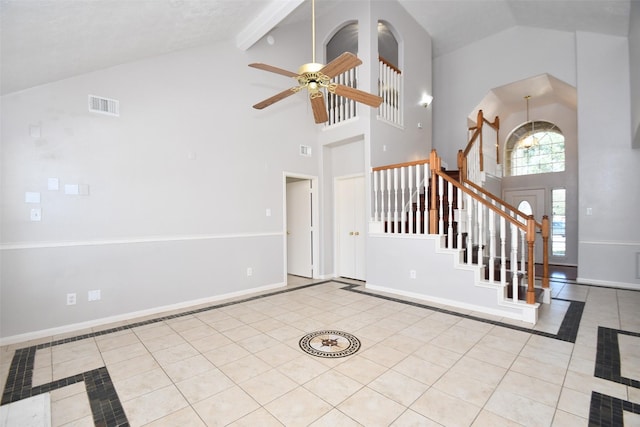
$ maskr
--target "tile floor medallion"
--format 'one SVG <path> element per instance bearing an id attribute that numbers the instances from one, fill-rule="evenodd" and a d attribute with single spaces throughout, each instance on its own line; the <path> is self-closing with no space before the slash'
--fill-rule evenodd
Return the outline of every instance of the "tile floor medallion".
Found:
<path id="1" fill-rule="evenodd" d="M 523 426 L 640 426 L 640 292 L 586 285 L 552 278 L 552 304 L 542 306 L 538 323 L 534 325 L 367 289 L 364 283 L 345 280 L 307 281 L 290 276 L 288 287 L 182 310 L 34 341 L 0 347 L 0 427 L 44 426 L 48 423 L 25 424 L 25 419 L 39 415 L 51 420 L 51 426 L 284 426 Z"/>
<path id="2" fill-rule="evenodd" d="M 348 356 L 357 352 L 361 345 L 359 340 L 353 335 L 345 332 L 333 330 L 324 330 L 310 333 L 302 337 L 299 343 L 301 349 L 307 353 L 315 356 L 329 358 L 339 358 Z"/>

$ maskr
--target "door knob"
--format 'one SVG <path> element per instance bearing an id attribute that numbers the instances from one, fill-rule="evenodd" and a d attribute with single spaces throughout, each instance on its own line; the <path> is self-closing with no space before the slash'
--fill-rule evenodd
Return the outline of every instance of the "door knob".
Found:
<path id="1" fill-rule="evenodd" d="M 349 235 L 352 236 L 354 235 L 354 232 L 349 232 Z"/>

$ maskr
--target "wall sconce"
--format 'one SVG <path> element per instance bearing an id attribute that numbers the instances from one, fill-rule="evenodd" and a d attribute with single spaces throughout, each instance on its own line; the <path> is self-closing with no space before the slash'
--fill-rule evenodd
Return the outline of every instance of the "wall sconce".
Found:
<path id="1" fill-rule="evenodd" d="M 419 104 L 423 107 L 426 108 L 431 104 L 433 100 L 433 96 L 426 94 L 424 94 L 421 99 Z"/>

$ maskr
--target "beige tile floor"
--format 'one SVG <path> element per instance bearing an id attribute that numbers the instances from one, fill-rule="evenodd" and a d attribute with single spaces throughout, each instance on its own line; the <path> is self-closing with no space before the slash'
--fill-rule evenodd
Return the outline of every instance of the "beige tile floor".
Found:
<path id="1" fill-rule="evenodd" d="M 576 344 L 463 317 L 343 290 L 345 283 L 329 282 L 301 289 L 306 280 L 290 276 L 288 288 L 294 290 L 173 319 L 39 350 L 36 354 L 33 385 L 43 384 L 106 365 L 131 426 L 519 426 L 587 426 L 592 390 L 627 401 L 640 403 L 640 389 L 594 377 L 598 325 L 640 333 L 640 293 L 560 282 L 553 284 L 553 296 L 586 302 Z M 92 414 L 83 384 L 79 383 L 50 392 L 51 426 L 93 426 Z M 301 351 L 298 340 L 306 333 L 326 329 L 342 330 L 357 336 L 362 348 L 352 356 L 336 359 L 314 357 Z M 620 338 L 622 371 L 628 377 L 640 379 L 640 338 Z M 556 300 L 543 310 L 536 329 L 556 333 L 568 303 Z M 0 348 L 0 375 L 3 388 L 14 350 L 34 343 L 24 343 Z M 624 425 L 640 425 L 640 416 L 624 411 Z"/>

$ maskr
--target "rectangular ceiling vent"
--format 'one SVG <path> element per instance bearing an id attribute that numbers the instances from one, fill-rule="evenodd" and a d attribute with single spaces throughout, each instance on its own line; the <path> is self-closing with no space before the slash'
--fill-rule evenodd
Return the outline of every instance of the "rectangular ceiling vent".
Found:
<path id="1" fill-rule="evenodd" d="M 312 151 L 310 146 L 300 145 L 300 155 L 303 156 L 307 157 L 311 157 L 311 155 Z"/>
<path id="2" fill-rule="evenodd" d="M 91 112 L 109 115 L 114 116 L 119 116 L 119 101 L 112 99 L 91 95 L 89 95 L 88 99 L 88 103 L 89 111 Z"/>

